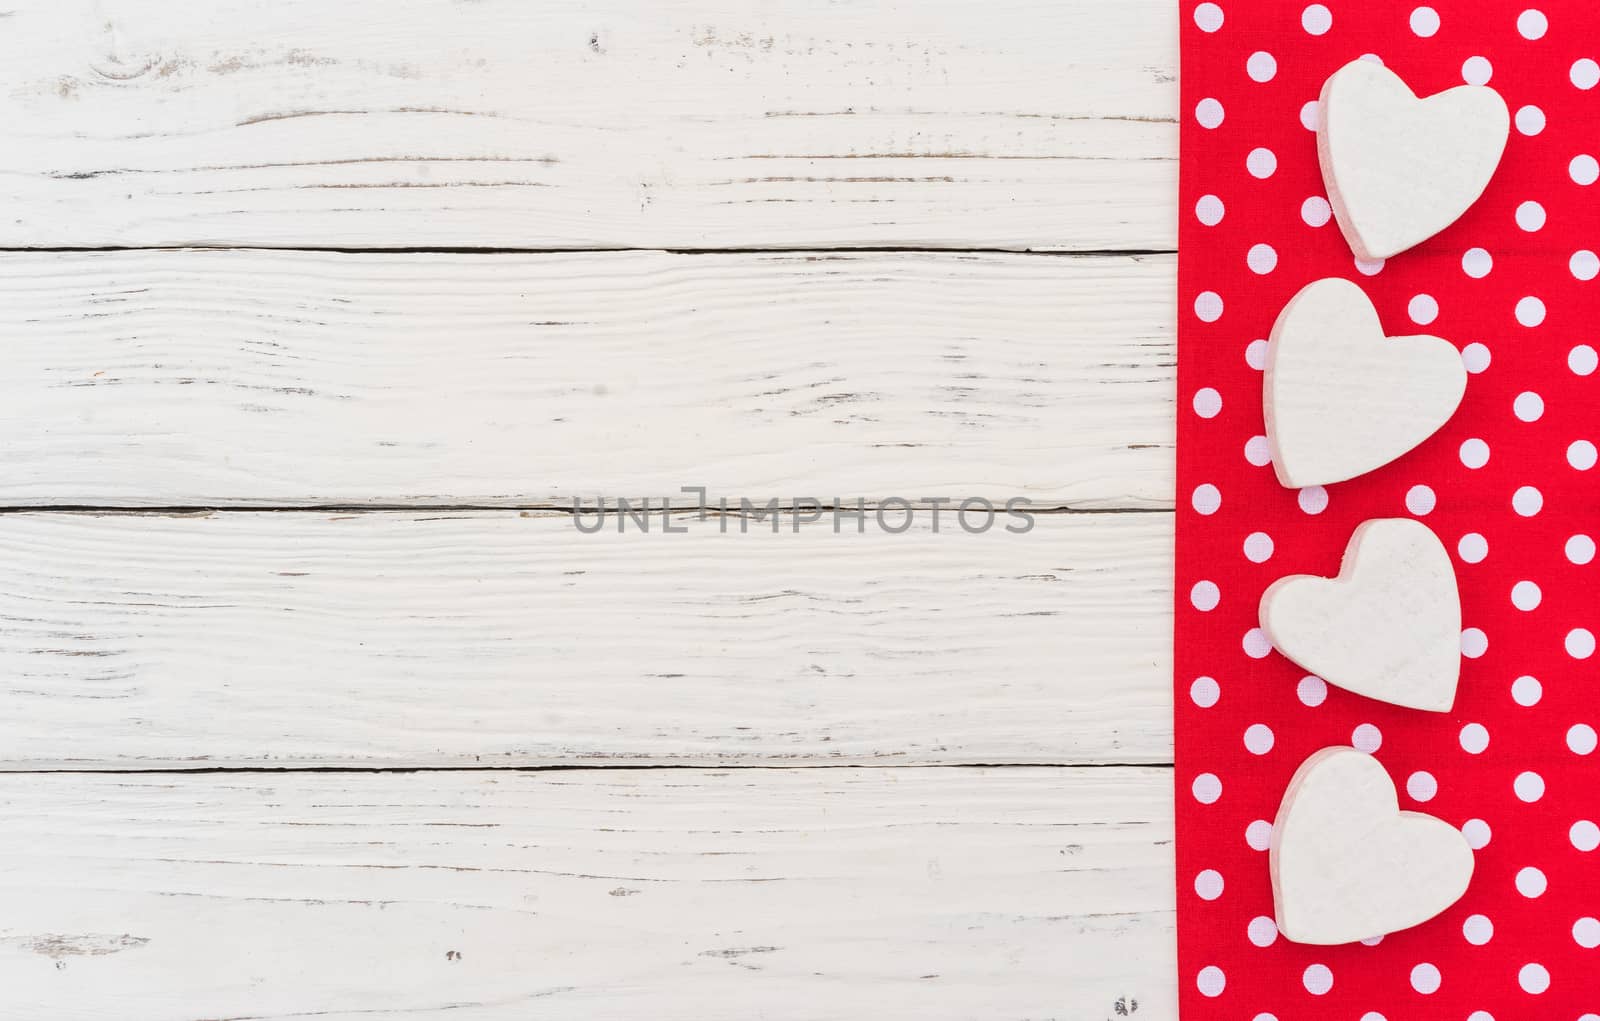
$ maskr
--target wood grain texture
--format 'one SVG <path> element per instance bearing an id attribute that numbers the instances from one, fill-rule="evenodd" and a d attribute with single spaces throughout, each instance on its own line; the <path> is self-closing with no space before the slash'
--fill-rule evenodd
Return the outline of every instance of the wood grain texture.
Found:
<path id="1" fill-rule="evenodd" d="M 793 530 L 793 518 L 753 525 L 675 514 L 686 535 L 635 531 L 580 534 L 567 514 L 489 511 L 417 514 L 218 513 L 209 517 L 40 513 L 0 514 L 0 768 L 232 765 L 516 765 L 595 762 L 720 763 L 1162 763 L 1170 761 L 1170 514 L 1042 515 L 1028 534 L 965 534 L 947 512 L 937 534 L 927 513 L 905 534 L 834 532 L 828 519 Z"/>
<path id="2" fill-rule="evenodd" d="M 599 0 L 585 3 L 460 0 L 220 0 L 201 9 L 155 0 L 22 0 L 8 5 L 0 38 L 0 115 L 9 143 L 0 149 L 0 246 L 215 245 L 367 247 L 795 247 L 881 245 L 1167 250 L 1175 247 L 1177 18 L 1168 0 L 857 0 L 820 6 L 807 0 Z"/>
<path id="3" fill-rule="evenodd" d="M 833 1017 L 1105 1020 L 1137 1001 L 1137 1017 L 1176 1018 L 1169 772 L 1143 769 L 684 771 L 384 775 L 42 776 L 0 778 L 0 982 L 12 1017 L 189 1021 L 200 1018 L 465 1019 L 644 1017 L 717 1021 Z"/>
<path id="4" fill-rule="evenodd" d="M 407 504 L 570 507 L 572 499 L 648 497 L 695 503 L 680 487 L 703 486 L 728 499 L 1030 498 L 1043 507 L 1168 507 L 1172 506 L 1174 258 L 887 253 L 674 255 L 661 252 L 516 255 L 176 251 L 0 254 L 0 332 L 6 336 L 6 371 L 0 379 L 0 431 L 7 443 L 0 502 L 7 505 L 164 506 Z"/>

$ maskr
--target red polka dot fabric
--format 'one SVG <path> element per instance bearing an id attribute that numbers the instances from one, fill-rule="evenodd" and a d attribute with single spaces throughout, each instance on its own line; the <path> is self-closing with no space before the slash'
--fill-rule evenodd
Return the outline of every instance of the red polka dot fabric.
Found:
<path id="1" fill-rule="evenodd" d="M 1183 2 L 1179 308 L 1176 668 L 1176 786 L 1179 977 L 1184 1021 L 1600 1021 L 1600 659 L 1595 653 L 1600 624 L 1600 468 L 1600 255 L 1600 5 L 1589 0 L 1407 3 L 1343 0 L 1308 5 L 1273 0 Z M 1432 333 L 1456 344 L 1470 376 L 1464 402 L 1449 424 L 1417 450 L 1359 480 L 1293 491 L 1277 483 L 1263 431 L 1262 373 L 1267 337 L 1281 308 L 1305 284 L 1328 276 L 1352 279 L 1369 294 L 1389 335 Z M 1364 944 L 1320 948 L 1289 943 L 1275 930 L 1268 858 L 1272 822 L 1291 774 L 1310 754 L 1336 744 L 1372 752 L 1395 780 L 1402 809 L 1430 813 L 1461 829 L 1476 852 L 1476 871 L 1464 899 L 1427 924 Z M 1384 263 L 1357 263 L 1331 214 L 1316 155 L 1317 98 L 1328 75 L 1358 57 L 1383 62 L 1423 96 L 1467 82 L 1497 88 L 1514 116 L 1505 158 L 1482 199 L 1445 233 Z M 1258 627 L 1258 600 L 1284 574 L 1334 575 L 1353 530 L 1366 519 L 1404 516 L 1425 522 L 1451 552 L 1463 600 L 1462 673 L 1455 709 L 1442 715 L 1396 708 L 1331 687 L 1276 653 Z"/>

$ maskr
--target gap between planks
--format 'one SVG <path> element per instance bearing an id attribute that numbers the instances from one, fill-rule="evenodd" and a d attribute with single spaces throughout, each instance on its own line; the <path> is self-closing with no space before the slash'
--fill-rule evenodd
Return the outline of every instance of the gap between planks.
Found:
<path id="1" fill-rule="evenodd" d="M 752 246 L 697 248 L 630 246 L 509 247 L 501 246 L 463 246 L 361 247 L 300 245 L 198 244 L 163 245 L 42 246 L 0 246 L 0 254 L 81 254 L 135 252 L 277 252 L 322 254 L 379 255 L 545 255 L 654 253 L 684 256 L 822 254 L 1021 255 L 1085 260 L 1133 256 L 1177 255 L 1176 247 L 1141 248 L 1134 247 L 1087 250 L 1061 250 L 1026 247 L 978 246 L 951 248 L 912 245 L 814 246 Z"/>
<path id="2" fill-rule="evenodd" d="M 38 775 L 168 775 L 191 776 L 245 774 L 285 774 L 316 773 L 377 775 L 431 773 L 511 773 L 582 772 L 611 773 L 674 770 L 703 773 L 711 772 L 763 770 L 915 770 L 1042 769 L 1082 770 L 1127 769 L 1173 770 L 1173 762 L 985 762 L 963 763 L 733 763 L 722 767 L 677 763 L 655 764 L 561 764 L 514 766 L 282 766 L 190 767 L 0 768 L 0 776 Z"/>
<path id="3" fill-rule="evenodd" d="M 700 513 L 696 507 L 675 505 L 669 509 L 660 506 L 600 507 L 592 504 L 576 506 L 541 503 L 508 506 L 485 504 L 372 504 L 309 505 L 253 504 L 135 507 L 104 505 L 0 505 L 0 514 L 64 513 L 115 516 L 204 516 L 233 513 L 268 513 L 333 514 L 522 512 L 531 514 L 604 515 L 612 518 L 627 513 L 659 517 L 668 511 L 676 518 Z M 778 501 L 776 514 L 787 515 L 800 511 L 875 511 L 881 509 L 908 510 L 919 513 L 935 509 L 935 504 L 922 500 L 907 500 L 908 507 L 885 508 L 885 500 L 866 500 L 858 507 L 854 502 L 803 504 L 792 501 Z M 1068 506 L 1030 506 L 1025 509 L 1032 515 L 1057 516 L 1071 515 L 1088 516 L 1127 514 L 1173 515 L 1172 508 L 1130 506 L 1126 507 L 1083 508 Z M 707 507 L 705 517 L 741 517 L 732 505 L 727 512 Z M 764 527 L 763 517 L 772 511 L 766 501 L 751 504 L 761 514 L 753 519 Z M 943 501 L 936 508 L 952 515 L 957 510 L 954 501 Z"/>

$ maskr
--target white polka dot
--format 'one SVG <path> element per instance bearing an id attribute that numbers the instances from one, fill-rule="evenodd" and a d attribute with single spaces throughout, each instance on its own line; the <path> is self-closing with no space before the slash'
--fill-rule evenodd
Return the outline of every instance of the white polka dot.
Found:
<path id="1" fill-rule="evenodd" d="M 1202 995 L 1213 998 L 1220 995 L 1224 990 L 1226 982 L 1224 972 L 1214 965 L 1205 967 L 1197 974 L 1196 981 L 1197 986 Z"/>
<path id="2" fill-rule="evenodd" d="M 1600 352 L 1588 345 L 1577 345 L 1569 352 L 1568 361 L 1569 370 L 1580 376 L 1588 376 L 1594 373 L 1600 366 Z"/>
<path id="3" fill-rule="evenodd" d="M 1197 895 L 1201 898 L 1208 901 L 1215 900 L 1221 896 L 1224 886 L 1224 880 L 1221 874 L 1215 870 L 1207 869 L 1197 874 L 1194 881 L 1194 888 Z"/>
<path id="4" fill-rule="evenodd" d="M 1269 346 L 1267 339 L 1257 339 L 1252 341 L 1246 346 L 1245 355 L 1246 362 L 1249 367 L 1257 371 L 1264 370 Z"/>
<path id="5" fill-rule="evenodd" d="M 1575 849 L 1584 853 L 1590 853 L 1600 847 L 1600 825 L 1588 820 L 1581 820 L 1573 824 L 1569 832 L 1569 839 Z"/>
<path id="6" fill-rule="evenodd" d="M 1259 659 L 1266 657 L 1272 650 L 1270 642 L 1263 631 L 1259 628 L 1252 628 L 1245 634 L 1242 643 L 1245 653 L 1252 658 Z"/>
<path id="7" fill-rule="evenodd" d="M 1515 218 L 1518 225 L 1524 232 L 1536 232 L 1542 229 L 1547 221 L 1547 215 L 1542 205 L 1534 200 L 1521 203 L 1516 209 Z"/>
<path id="8" fill-rule="evenodd" d="M 1594 752 L 1600 743 L 1600 737 L 1592 726 L 1585 724 L 1576 724 L 1568 730 L 1566 737 L 1567 747 L 1575 754 L 1586 756 Z"/>
<path id="9" fill-rule="evenodd" d="M 1202 804 L 1213 804 L 1220 798 L 1222 791 L 1222 783 L 1216 775 L 1211 773 L 1202 773 L 1195 778 L 1192 785 L 1192 792 L 1195 799 Z"/>
<path id="10" fill-rule="evenodd" d="M 1246 442 L 1244 449 L 1244 455 L 1247 462 L 1256 467 L 1264 467 L 1270 464 L 1270 446 L 1265 436 L 1257 435 Z"/>
<path id="11" fill-rule="evenodd" d="M 1274 551 L 1274 543 L 1270 536 L 1263 532 L 1254 532 L 1247 536 L 1244 542 L 1243 549 L 1245 557 L 1253 563 L 1263 563 L 1270 559 Z"/>
<path id="12" fill-rule="evenodd" d="M 1518 799 L 1526 803 L 1533 803 L 1542 799 L 1546 789 L 1545 782 L 1539 774 L 1531 771 L 1526 771 L 1519 774 L 1513 782 L 1513 788 Z"/>
<path id="13" fill-rule="evenodd" d="M 1264 147 L 1258 147 L 1250 152 L 1247 157 L 1247 170 L 1253 177 L 1264 180 L 1271 177 L 1277 169 L 1277 158 L 1272 151 Z"/>
<path id="14" fill-rule="evenodd" d="M 1468 533 L 1463 535 L 1458 544 L 1458 554 L 1464 562 L 1472 564 L 1481 563 L 1486 557 L 1488 553 L 1488 545 L 1486 540 L 1480 533 Z"/>
<path id="15" fill-rule="evenodd" d="M 1357 1021 L 1388 1021 L 1385 1016 L 1375 1011 L 1370 1011 L 1363 1014 Z"/>
<path id="16" fill-rule="evenodd" d="M 1265 820 L 1258 819 L 1249 824 L 1246 829 L 1246 842 L 1254 851 L 1266 852 L 1270 847 L 1272 832 L 1272 824 Z"/>
<path id="17" fill-rule="evenodd" d="M 1305 969 L 1302 978 L 1303 984 L 1306 990 L 1313 995 L 1324 995 L 1332 989 L 1333 983 L 1333 974 L 1327 966 L 1322 964 L 1312 964 Z"/>
<path id="18" fill-rule="evenodd" d="M 1569 269 L 1574 277 L 1585 282 L 1591 281 L 1600 275 L 1600 256 L 1589 250 L 1581 250 L 1573 254 L 1569 263 Z"/>
<path id="19" fill-rule="evenodd" d="M 1326 489 L 1321 486 L 1311 486 L 1299 490 L 1297 497 L 1297 504 L 1303 512 L 1310 515 L 1316 515 L 1321 513 L 1328 507 L 1329 499 Z"/>
<path id="20" fill-rule="evenodd" d="M 1487 84 L 1492 77 L 1493 69 L 1490 61 L 1481 56 L 1473 56 L 1463 63 L 1461 74 L 1466 84 L 1482 86 Z"/>
<path id="21" fill-rule="evenodd" d="M 1489 731 L 1480 723 L 1469 723 L 1462 728 L 1459 735 L 1459 742 L 1464 751 L 1470 754 L 1480 754 L 1487 749 L 1489 742 Z"/>
<path id="22" fill-rule="evenodd" d="M 1265 436 L 1259 435 L 1250 438 L 1246 443 L 1244 449 L 1244 455 L 1247 462 L 1256 467 L 1264 467 L 1270 464 L 1270 446 Z"/>
<path id="23" fill-rule="evenodd" d="M 1436 300 L 1431 295 L 1419 294 L 1412 297 L 1408 305 L 1408 314 L 1414 323 L 1421 325 L 1427 325 L 1435 321 L 1439 313 L 1439 306 Z"/>
<path id="24" fill-rule="evenodd" d="M 1407 779 L 1406 788 L 1408 794 L 1414 801 L 1423 802 L 1429 801 L 1437 795 L 1438 787 L 1437 780 L 1431 773 L 1424 771 L 1418 771 L 1411 774 Z"/>
<path id="25" fill-rule="evenodd" d="M 1327 7 L 1320 3 L 1310 5 L 1304 9 L 1301 20 L 1302 26 L 1307 33 L 1319 37 L 1329 31 L 1332 25 L 1332 14 Z"/>
<path id="26" fill-rule="evenodd" d="M 1248 58 L 1246 67 L 1248 76 L 1257 83 L 1265 83 L 1270 81 L 1275 77 L 1277 70 L 1277 63 L 1273 55 L 1264 51 L 1257 51 Z"/>
<path id="27" fill-rule="evenodd" d="M 1512 502 L 1513 508 L 1521 517 L 1532 517 L 1539 513 L 1543 505 L 1543 497 L 1539 490 L 1530 486 L 1519 487 L 1513 495 Z"/>
<path id="28" fill-rule="evenodd" d="M 1530 963 L 1525 965 L 1519 970 L 1518 977 L 1519 984 L 1524 991 L 1533 995 L 1538 995 L 1547 991 L 1550 985 L 1550 976 L 1548 970 L 1538 963 Z"/>
<path id="29" fill-rule="evenodd" d="M 1517 110 L 1514 119 L 1515 124 L 1519 132 L 1526 136 L 1537 136 L 1545 129 L 1547 122 L 1545 113 L 1538 106 L 1526 105 Z"/>
<path id="30" fill-rule="evenodd" d="M 1426 995 L 1431 995 L 1439 989 L 1441 984 L 1441 975 L 1439 969 L 1431 963 L 1422 963 L 1415 966 L 1410 972 L 1410 984 L 1416 992 Z"/>
<path id="31" fill-rule="evenodd" d="M 1354 259 L 1355 268 L 1363 275 L 1370 277 L 1381 273 L 1387 263 L 1385 259 L 1367 260 L 1358 257 Z"/>
<path id="32" fill-rule="evenodd" d="M 1225 206 L 1217 196 L 1208 194 L 1200 198 L 1196 203 L 1195 212 L 1197 218 L 1203 225 L 1214 226 L 1221 222 L 1225 214 Z"/>
<path id="33" fill-rule="evenodd" d="M 1302 203 L 1301 212 L 1302 219 L 1309 227 L 1320 228 L 1326 225 L 1332 217 L 1331 206 L 1326 198 L 1319 196 L 1310 196 Z"/>
<path id="34" fill-rule="evenodd" d="M 1488 845 L 1491 839 L 1491 831 L 1489 825 L 1481 819 L 1471 819 L 1462 825 L 1461 830 L 1465 839 L 1473 850 L 1479 850 Z"/>
<path id="35" fill-rule="evenodd" d="M 1193 507 L 1200 515 L 1207 516 L 1214 514 L 1221 506 L 1221 495 L 1216 486 L 1208 483 L 1197 486 L 1193 493 L 1191 501 Z"/>
<path id="36" fill-rule="evenodd" d="M 1432 37 L 1438 30 L 1440 26 L 1440 18 L 1438 14 L 1432 7 L 1422 6 L 1413 10 L 1410 16 L 1409 22 L 1412 32 L 1422 38 Z"/>
<path id="37" fill-rule="evenodd" d="M 1573 925 L 1572 934 L 1574 941 L 1581 947 L 1585 949 L 1594 949 L 1600 946 L 1600 920 L 1593 917 L 1582 917 Z"/>
<path id="38" fill-rule="evenodd" d="M 1593 561 L 1596 553 L 1596 543 L 1590 536 L 1578 534 L 1568 538 L 1564 548 L 1565 555 L 1570 562 L 1578 566 L 1586 565 Z"/>
<path id="39" fill-rule="evenodd" d="M 1384 66 L 1384 62 L 1378 54 L 1369 52 L 1361 55 L 1359 60 L 1370 63 L 1380 67 Z"/>
<path id="40" fill-rule="evenodd" d="M 1480 469 L 1488 463 L 1491 451 L 1486 441 L 1480 438 L 1470 438 L 1463 442 L 1459 450 L 1459 456 L 1463 465 L 1470 469 Z"/>
<path id="41" fill-rule="evenodd" d="M 1544 873 L 1536 867 L 1525 867 L 1516 874 L 1515 885 L 1521 895 L 1528 898 L 1536 898 L 1540 896 L 1546 891 L 1548 883 Z"/>
<path id="42" fill-rule="evenodd" d="M 1593 442 L 1585 440 L 1578 440 L 1569 445 L 1567 452 L 1567 459 L 1570 466 L 1576 470 L 1587 471 L 1594 468 L 1600 457 L 1600 453 Z"/>
<path id="43" fill-rule="evenodd" d="M 1275 742 L 1275 737 L 1271 729 L 1264 724 L 1252 724 L 1245 730 L 1243 738 L 1245 746 L 1250 753 L 1257 755 L 1264 755 L 1270 752 Z"/>
<path id="44" fill-rule="evenodd" d="M 1481 247 L 1477 247 L 1468 250 L 1463 256 L 1462 263 L 1463 271 L 1470 277 L 1477 279 L 1483 279 L 1492 270 L 1493 260 L 1489 252 Z"/>
<path id="45" fill-rule="evenodd" d="M 1495 1021 L 1494 1017 L 1486 1011 L 1479 1010 L 1473 1012 L 1467 1016 L 1466 1021 Z"/>
<path id="46" fill-rule="evenodd" d="M 1216 608 L 1220 601 L 1220 590 L 1216 584 L 1208 580 L 1204 580 L 1195 584 L 1191 590 L 1190 597 L 1192 605 L 1201 612 L 1208 612 Z"/>
<path id="47" fill-rule="evenodd" d="M 1224 12 L 1216 3 L 1206 2 L 1198 5 L 1195 9 L 1193 15 L 1195 23 L 1203 32 L 1213 33 L 1220 29 L 1224 22 Z"/>
<path id="48" fill-rule="evenodd" d="M 1208 676 L 1203 676 L 1196 679 L 1192 684 L 1190 690 L 1191 700 L 1198 706 L 1202 708 L 1209 708 L 1215 705 L 1220 696 L 1220 687 L 1214 679 Z"/>
<path id="49" fill-rule="evenodd" d="M 1316 675 L 1307 675 L 1302 677 L 1297 686 L 1297 696 L 1301 703 L 1308 707 L 1315 707 L 1320 705 L 1326 700 L 1328 688 L 1326 682 Z"/>
<path id="50" fill-rule="evenodd" d="M 1196 316 L 1203 322 L 1212 323 L 1221 318 L 1224 309 L 1222 298 L 1216 292 L 1206 291 L 1198 295 L 1195 300 L 1194 309 Z"/>
<path id="51" fill-rule="evenodd" d="M 1199 417 L 1207 419 L 1214 418 L 1222 409 L 1222 399 L 1220 394 L 1215 388 L 1205 387 L 1196 391 L 1192 401 L 1193 410 Z"/>
<path id="52" fill-rule="evenodd" d="M 1259 275 L 1269 274 L 1275 269 L 1278 263 L 1278 256 L 1275 250 L 1269 244 L 1261 243 L 1251 247 L 1247 254 L 1247 264 L 1252 271 Z"/>
<path id="53" fill-rule="evenodd" d="M 1546 307 L 1542 300 L 1534 296 L 1528 296 L 1519 300 L 1516 306 L 1515 314 L 1518 321 L 1523 327 L 1533 328 L 1537 327 L 1543 323 L 1546 317 Z"/>
<path id="54" fill-rule="evenodd" d="M 1511 688 L 1511 692 L 1514 702 L 1523 707 L 1531 707 L 1539 703 L 1542 697 L 1542 685 L 1535 677 L 1525 675 L 1517 677 Z"/>
<path id="55" fill-rule="evenodd" d="M 1569 174 L 1574 183 L 1585 187 L 1595 184 L 1600 178 L 1600 163 L 1593 155 L 1581 154 L 1573 158 L 1569 166 Z"/>
<path id="56" fill-rule="evenodd" d="M 1538 607 L 1542 600 L 1542 591 L 1536 583 L 1528 580 L 1516 582 L 1511 591 L 1511 602 L 1519 611 L 1530 612 Z"/>
<path id="57" fill-rule="evenodd" d="M 1358 750 L 1373 755 L 1382 745 L 1382 735 L 1377 727 L 1369 723 L 1364 723 L 1356 727 L 1352 733 L 1351 742 L 1352 746 Z"/>
<path id="58" fill-rule="evenodd" d="M 1265 916 L 1257 916 L 1249 922 L 1247 932 L 1250 942 L 1258 947 L 1266 947 L 1272 945 L 1278 937 L 1279 933 L 1274 920 Z"/>
<path id="59" fill-rule="evenodd" d="M 1513 412 L 1519 420 L 1529 423 L 1536 421 L 1543 415 L 1545 405 L 1541 395 L 1531 391 L 1524 391 L 1515 398 L 1513 404 Z"/>
<path id="60" fill-rule="evenodd" d="M 1405 498 L 1405 504 L 1408 511 L 1417 516 L 1425 516 L 1435 509 L 1437 501 L 1434 491 L 1428 486 L 1419 484 L 1412 487 L 1407 491 Z"/>
<path id="61" fill-rule="evenodd" d="M 1570 71 L 1570 80 L 1578 88 L 1586 91 L 1594 88 L 1600 81 L 1600 66 L 1595 60 L 1588 58 L 1583 58 L 1573 64 Z"/>
<path id="62" fill-rule="evenodd" d="M 1486 371 L 1491 363 L 1491 353 L 1488 347 L 1481 343 L 1476 342 L 1467 344 L 1461 351 L 1463 364 L 1467 371 L 1472 374 L 1478 374 Z"/>
<path id="63" fill-rule="evenodd" d="M 1203 99 L 1196 105 L 1195 112 L 1196 119 L 1200 126 L 1207 129 L 1214 129 L 1220 126 L 1225 118 L 1225 110 L 1221 103 L 1215 98 L 1208 97 Z"/>
<path id="64" fill-rule="evenodd" d="M 1478 628 L 1467 628 L 1462 631 L 1460 643 L 1463 656 L 1470 659 L 1480 658 L 1487 652 L 1488 642 L 1485 632 Z"/>
<path id="65" fill-rule="evenodd" d="M 1467 942 L 1475 946 L 1483 946 L 1491 940 L 1493 935 L 1493 926 L 1491 921 L 1488 917 L 1481 914 L 1474 914 L 1466 919 L 1463 925 L 1463 935 Z"/>
<path id="66" fill-rule="evenodd" d="M 1522 37 L 1531 41 L 1541 39 L 1545 34 L 1548 28 L 1548 20 L 1543 13 L 1535 9 L 1529 9 L 1520 14 L 1517 21 L 1517 28 Z"/>

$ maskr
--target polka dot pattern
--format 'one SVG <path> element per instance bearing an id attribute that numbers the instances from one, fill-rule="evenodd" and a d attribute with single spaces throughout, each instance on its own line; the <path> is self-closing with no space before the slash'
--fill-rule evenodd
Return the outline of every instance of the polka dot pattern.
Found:
<path id="1" fill-rule="evenodd" d="M 1183 7 L 1179 307 L 1177 722 L 1180 1016 L 1198 1021 L 1289 1021 L 1299 1018 L 1600 1021 L 1592 977 L 1600 960 L 1600 815 L 1591 793 L 1600 782 L 1600 712 L 1595 701 L 1600 572 L 1600 325 L 1600 243 L 1593 206 L 1600 193 L 1600 7 L 1578 0 L 1494 4 L 1188 0 Z M 1372 299 L 1387 333 L 1443 336 L 1458 348 L 1469 382 L 1461 410 L 1423 446 L 1365 477 L 1324 487 L 1287 490 L 1275 480 L 1262 417 L 1262 375 L 1276 313 L 1301 286 L 1324 275 L 1355 280 Z M 1345 743 L 1374 755 L 1395 781 L 1401 808 L 1430 813 L 1461 830 L 1480 866 L 1465 898 L 1433 922 L 1357 946 L 1325 948 L 1293 944 L 1276 931 L 1268 873 L 1272 823 L 1289 776 L 1316 749 Z M 1482 199 L 1449 231 L 1387 261 L 1358 262 L 1343 239 L 1316 161 L 1317 98 L 1327 74 L 1358 56 L 1397 70 L 1420 94 L 1485 82 L 1502 93 L 1514 121 L 1504 164 Z M 1264 588 L 1287 573 L 1335 574 L 1348 537 L 1363 520 L 1400 515 L 1422 521 L 1445 543 L 1462 588 L 1462 688 L 1449 714 L 1418 713 L 1384 705 L 1333 687 L 1277 653 L 1260 629 L 1256 611 Z"/>

